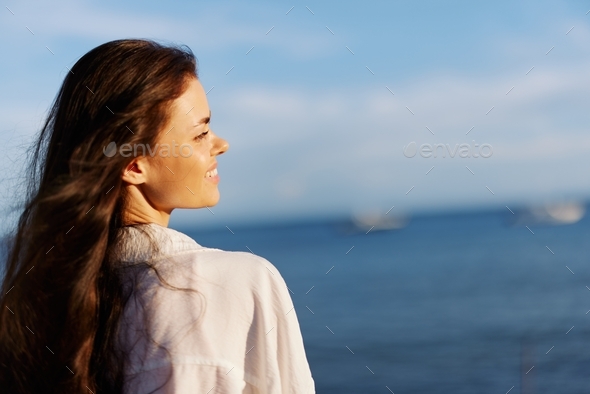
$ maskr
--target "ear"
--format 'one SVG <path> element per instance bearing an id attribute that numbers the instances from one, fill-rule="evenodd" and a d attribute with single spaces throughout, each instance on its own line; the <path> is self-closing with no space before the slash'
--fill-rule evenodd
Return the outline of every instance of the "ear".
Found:
<path id="1" fill-rule="evenodd" d="M 145 157 L 141 156 L 134 159 L 126 166 L 121 176 L 123 181 L 134 185 L 138 185 L 147 182 L 147 168 L 148 168 Z"/>

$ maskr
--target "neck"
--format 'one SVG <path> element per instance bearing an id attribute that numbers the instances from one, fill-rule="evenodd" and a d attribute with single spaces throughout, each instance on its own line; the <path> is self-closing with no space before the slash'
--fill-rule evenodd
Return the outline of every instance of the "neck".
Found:
<path id="1" fill-rule="evenodd" d="M 152 223 L 156 223 L 167 228 L 171 213 L 156 207 L 145 198 L 145 196 L 137 186 L 133 185 L 126 185 L 126 192 L 127 196 L 126 201 L 126 206 L 123 215 L 123 225 Z"/>

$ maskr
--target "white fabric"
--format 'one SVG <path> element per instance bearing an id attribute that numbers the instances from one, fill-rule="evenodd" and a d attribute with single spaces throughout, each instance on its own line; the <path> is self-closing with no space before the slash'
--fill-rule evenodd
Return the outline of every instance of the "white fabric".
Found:
<path id="1" fill-rule="evenodd" d="M 127 368 L 126 393 L 140 394 L 152 392 L 185 394 L 192 393 L 304 394 L 315 393 L 315 386 L 306 356 L 298 320 L 286 283 L 276 267 L 264 258 L 247 252 L 227 251 L 202 246 L 183 233 L 151 223 L 137 227 L 124 227 L 120 231 L 114 252 L 123 266 L 147 260 L 154 264 L 163 278 L 172 286 L 195 289 L 198 293 L 166 288 L 152 270 L 133 269 L 122 274 L 124 278 L 135 278 L 134 290 L 125 310 L 119 340 L 122 347 L 131 353 L 131 365 Z M 146 340 L 145 329 L 151 338 L 171 352 L 168 354 L 152 342 Z M 157 251 L 149 242 L 146 232 L 156 240 Z M 148 324 L 144 323 L 145 318 L 151 319 Z"/>

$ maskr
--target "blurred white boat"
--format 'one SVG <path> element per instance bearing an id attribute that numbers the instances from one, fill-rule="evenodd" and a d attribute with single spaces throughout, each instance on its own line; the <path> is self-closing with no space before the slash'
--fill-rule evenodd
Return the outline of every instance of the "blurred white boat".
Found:
<path id="1" fill-rule="evenodd" d="M 366 232 L 388 231 L 400 229 L 406 227 L 410 220 L 408 216 L 404 215 L 394 214 L 390 212 L 386 214 L 378 211 L 364 211 L 351 214 L 351 216 L 349 220 L 339 224 L 338 229 L 341 233 L 352 234 L 361 232 L 368 233 Z"/>
<path id="2" fill-rule="evenodd" d="M 581 220 L 586 215 L 586 208 L 585 204 L 578 202 L 567 202 L 565 203 L 554 203 L 530 207 L 515 211 L 513 215 L 509 215 L 511 225 L 562 225 L 573 224 Z"/>

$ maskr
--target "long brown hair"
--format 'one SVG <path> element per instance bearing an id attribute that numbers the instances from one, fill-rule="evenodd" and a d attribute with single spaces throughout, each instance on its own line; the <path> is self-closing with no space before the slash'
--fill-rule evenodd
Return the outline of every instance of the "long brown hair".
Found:
<path id="1" fill-rule="evenodd" d="M 108 143 L 154 144 L 158 134 L 168 121 L 170 103 L 184 92 L 188 79 L 197 77 L 197 60 L 189 47 L 159 44 L 152 40 L 112 40 L 95 48 L 78 60 L 68 73 L 51 107 L 47 118 L 32 149 L 24 208 L 17 224 L 7 239 L 8 247 L 0 297 L 0 389 L 13 393 L 123 392 L 124 355 L 118 352 L 116 342 L 118 327 L 128 296 L 124 293 L 116 262 L 109 258 L 109 248 L 115 243 L 117 230 L 123 225 L 122 216 L 125 205 L 124 184 L 120 176 L 134 157 L 108 156 L 103 152 Z"/>

